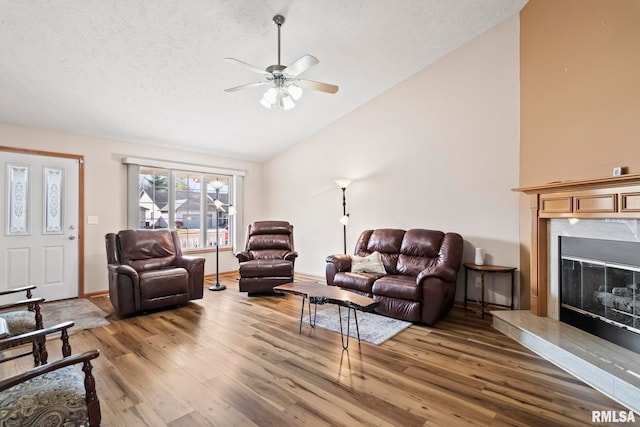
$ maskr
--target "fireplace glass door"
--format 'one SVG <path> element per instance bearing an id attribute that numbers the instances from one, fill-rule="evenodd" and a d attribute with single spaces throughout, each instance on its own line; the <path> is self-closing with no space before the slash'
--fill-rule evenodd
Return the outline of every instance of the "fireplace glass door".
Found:
<path id="1" fill-rule="evenodd" d="M 640 243 L 569 237 L 560 237 L 560 320 L 566 322 L 629 348 L 625 343 L 630 338 L 632 349 L 640 346 Z M 623 336 L 612 338 L 615 334 Z"/>

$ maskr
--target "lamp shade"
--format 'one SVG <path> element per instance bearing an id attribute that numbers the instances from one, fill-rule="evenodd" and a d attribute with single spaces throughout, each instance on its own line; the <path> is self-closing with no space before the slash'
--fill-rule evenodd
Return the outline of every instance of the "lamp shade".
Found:
<path id="1" fill-rule="evenodd" d="M 341 179 L 334 179 L 334 182 L 342 189 L 346 189 L 353 181 L 354 180 L 343 178 L 339 178 Z"/>
<path id="2" fill-rule="evenodd" d="M 339 220 L 340 223 L 345 226 L 348 225 L 349 218 L 349 214 L 344 214 Z"/>
<path id="3" fill-rule="evenodd" d="M 221 180 L 217 180 L 210 183 L 215 190 L 219 190 L 225 185 L 224 182 L 220 181 Z"/>

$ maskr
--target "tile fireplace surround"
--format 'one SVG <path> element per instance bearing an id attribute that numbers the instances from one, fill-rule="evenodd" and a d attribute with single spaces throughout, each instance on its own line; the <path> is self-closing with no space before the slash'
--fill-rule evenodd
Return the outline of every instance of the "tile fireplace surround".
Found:
<path id="1" fill-rule="evenodd" d="M 587 180 L 558 182 L 538 186 L 513 189 L 529 195 L 531 218 L 531 311 L 493 311 L 493 326 L 498 330 L 640 415 L 640 354 L 624 348 L 559 321 L 558 236 L 568 236 L 631 241 L 640 241 L 640 174 L 634 174 Z"/>

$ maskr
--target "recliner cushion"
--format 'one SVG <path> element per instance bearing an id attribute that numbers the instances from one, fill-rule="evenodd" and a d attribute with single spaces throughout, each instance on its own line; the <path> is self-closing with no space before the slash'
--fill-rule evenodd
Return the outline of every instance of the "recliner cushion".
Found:
<path id="1" fill-rule="evenodd" d="M 140 293 L 141 300 L 151 300 L 165 297 L 171 295 L 184 294 L 188 294 L 188 273 L 186 269 L 182 268 L 172 268 L 159 270 L 140 272 Z"/>
<path id="2" fill-rule="evenodd" d="M 355 290 L 367 295 L 371 295 L 373 283 L 385 274 L 377 273 L 363 273 L 339 272 L 334 277 L 334 285 L 346 289 Z"/>
<path id="3" fill-rule="evenodd" d="M 427 267 L 436 263 L 445 234 L 439 231 L 419 229 L 413 229 L 407 231 L 404 236 L 398 259 L 397 268 L 398 273 L 412 276 L 416 276 Z"/>
<path id="4" fill-rule="evenodd" d="M 258 259 L 240 263 L 239 270 L 240 276 L 244 278 L 271 277 L 287 277 L 293 275 L 293 269 L 292 262 L 284 259 Z"/>
<path id="5" fill-rule="evenodd" d="M 282 234 L 289 235 L 291 232 L 291 227 L 289 223 L 285 221 L 256 221 L 251 226 L 251 235 L 266 234 Z"/>
<path id="6" fill-rule="evenodd" d="M 290 240 L 288 235 L 276 234 L 262 234 L 258 235 L 254 235 L 250 236 L 247 246 L 246 250 L 251 251 L 255 251 L 267 249 L 279 249 L 287 251 L 291 248 Z"/>
<path id="7" fill-rule="evenodd" d="M 396 275 L 388 275 L 378 279 L 373 283 L 372 290 L 374 295 L 389 297 L 412 301 L 422 301 L 422 288 L 416 284 L 416 280 L 414 276 Z"/>
<path id="8" fill-rule="evenodd" d="M 123 264 L 129 265 L 138 271 L 154 270 L 172 265 L 175 259 L 176 252 L 170 230 L 123 230 L 118 233 L 118 237 L 120 246 L 120 259 Z"/>

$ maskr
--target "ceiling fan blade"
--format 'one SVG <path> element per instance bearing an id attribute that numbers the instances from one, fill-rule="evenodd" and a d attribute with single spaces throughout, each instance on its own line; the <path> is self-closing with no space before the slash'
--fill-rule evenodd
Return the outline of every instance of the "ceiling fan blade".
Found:
<path id="1" fill-rule="evenodd" d="M 257 67 L 247 63 L 234 58 L 224 58 L 227 62 L 240 64 L 241 65 L 247 68 L 252 71 L 266 76 L 270 75 L 270 73 L 265 70 L 261 69 Z"/>
<path id="2" fill-rule="evenodd" d="M 305 71 L 315 65 L 319 63 L 319 60 L 312 55 L 306 54 L 284 69 L 283 72 L 291 76 L 296 76 L 301 73 Z"/>
<path id="3" fill-rule="evenodd" d="M 259 86 L 264 84 L 268 82 L 265 81 L 261 81 L 263 82 L 256 82 L 243 85 L 226 89 L 225 88 L 225 92 L 234 92 L 236 91 Z"/>
<path id="4" fill-rule="evenodd" d="M 297 82 L 299 86 L 305 88 L 325 92 L 333 94 L 339 91 L 339 87 L 338 86 L 330 84 L 319 82 L 309 80 L 299 79 Z"/>

